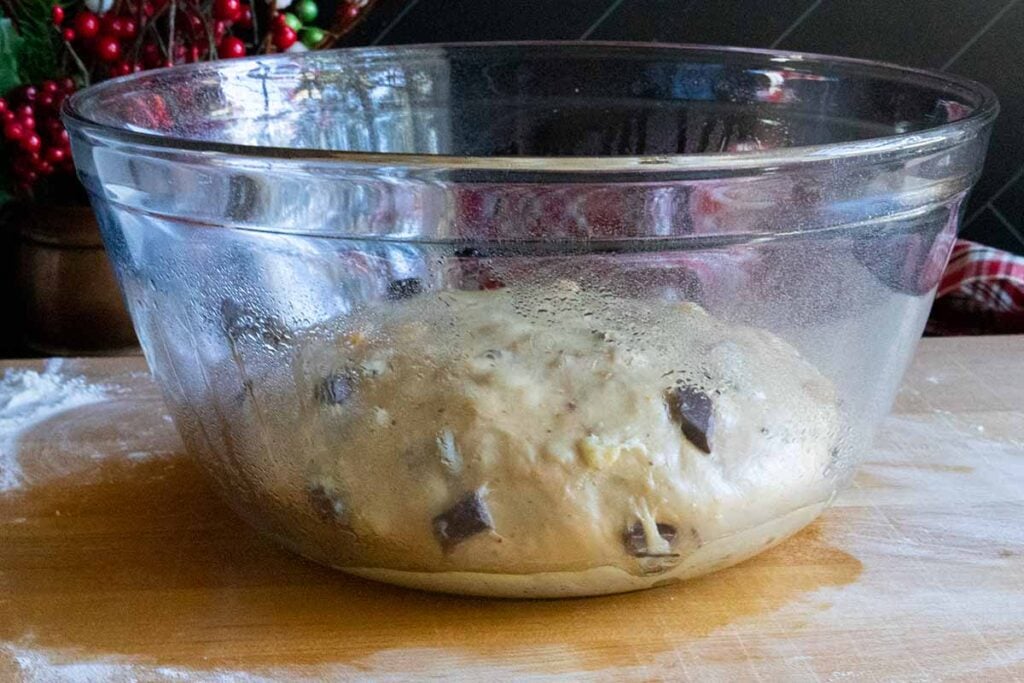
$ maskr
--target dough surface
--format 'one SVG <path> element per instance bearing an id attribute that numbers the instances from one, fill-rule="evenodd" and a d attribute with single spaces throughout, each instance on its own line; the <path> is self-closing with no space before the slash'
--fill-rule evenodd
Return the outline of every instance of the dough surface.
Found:
<path id="1" fill-rule="evenodd" d="M 719 322 L 694 304 L 643 301 L 585 291 L 572 281 L 561 280 L 543 286 L 435 293 L 399 290 L 396 301 L 315 332 L 303 345 L 296 375 L 308 378 L 312 409 L 300 412 L 295 438 L 312 445 L 304 478 L 305 505 L 317 528 L 306 541 L 295 543 L 301 552 L 356 574 L 422 588 L 474 594 L 545 597 L 609 593 L 660 584 L 738 562 L 792 534 L 815 517 L 834 492 L 829 470 L 839 423 L 833 386 L 790 346 L 768 332 Z"/>

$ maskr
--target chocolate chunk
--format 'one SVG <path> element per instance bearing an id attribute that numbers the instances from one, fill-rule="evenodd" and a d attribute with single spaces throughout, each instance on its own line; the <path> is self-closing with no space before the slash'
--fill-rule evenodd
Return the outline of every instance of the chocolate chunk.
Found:
<path id="1" fill-rule="evenodd" d="M 422 293 L 423 289 L 421 279 L 413 277 L 391 281 L 388 286 L 387 295 L 387 299 L 394 301 L 411 298 Z"/>
<path id="2" fill-rule="evenodd" d="M 648 551 L 646 532 L 642 523 L 638 521 L 628 528 L 623 537 L 623 542 L 628 553 L 636 557 L 678 557 L 677 553 L 652 553 Z M 677 537 L 677 528 L 668 524 L 656 523 L 658 534 L 672 547 Z"/>
<path id="3" fill-rule="evenodd" d="M 493 521 L 483 495 L 485 490 L 481 488 L 465 496 L 445 512 L 433 519 L 433 527 L 437 540 L 446 551 L 450 550 L 463 541 L 477 534 L 493 528 Z"/>
<path id="4" fill-rule="evenodd" d="M 354 383 L 350 374 L 346 372 L 336 372 L 327 376 L 317 385 L 315 393 L 317 401 L 325 405 L 340 405 L 348 401 L 354 392 Z"/>
<path id="5" fill-rule="evenodd" d="M 310 485 L 307 489 L 307 494 L 311 505 L 319 517 L 325 521 L 340 521 L 346 519 L 346 513 L 344 505 L 342 501 L 333 490 L 328 490 L 322 483 L 316 483 Z"/>
<path id="6" fill-rule="evenodd" d="M 710 397 L 705 393 L 698 389 L 686 386 L 677 386 L 667 391 L 666 400 L 672 419 L 679 423 L 684 436 L 696 447 L 707 454 L 711 454 L 714 428 L 714 407 Z"/>
<path id="7" fill-rule="evenodd" d="M 260 316 L 246 309 L 231 299 L 225 299 L 221 301 L 220 310 L 225 332 L 231 341 L 237 343 L 240 339 L 248 337 L 260 340 L 272 346 L 277 346 L 284 342 L 288 339 L 288 330 L 280 320 L 271 316 Z"/>
<path id="8" fill-rule="evenodd" d="M 462 247 L 455 250 L 453 255 L 458 258 L 486 258 L 488 254 L 474 247 Z"/>

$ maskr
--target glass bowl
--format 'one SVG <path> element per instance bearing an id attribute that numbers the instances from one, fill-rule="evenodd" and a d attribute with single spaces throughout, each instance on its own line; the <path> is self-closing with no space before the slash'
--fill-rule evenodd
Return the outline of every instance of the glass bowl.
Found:
<path id="1" fill-rule="evenodd" d="M 144 350 L 188 449 L 204 464 L 231 505 L 256 527 L 303 555 L 353 574 L 424 589 L 484 595 L 538 597 L 602 594 L 662 585 L 740 562 L 811 523 L 847 481 L 889 408 L 923 326 L 969 190 L 979 172 L 997 102 L 985 87 L 955 77 L 863 61 L 791 53 L 704 47 L 593 43 L 530 43 L 367 48 L 228 60 L 142 73 L 89 88 L 71 99 L 64 112 L 80 177 L 89 192 Z"/>

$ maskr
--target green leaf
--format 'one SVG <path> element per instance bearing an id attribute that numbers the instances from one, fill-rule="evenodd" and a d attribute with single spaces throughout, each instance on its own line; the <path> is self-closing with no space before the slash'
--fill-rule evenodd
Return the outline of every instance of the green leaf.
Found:
<path id="1" fill-rule="evenodd" d="M 3 16 L 0 20 L 0 95 L 19 85 L 21 81 L 19 75 L 17 54 L 19 49 L 20 39 L 14 29 L 10 19 Z"/>
<path id="2" fill-rule="evenodd" d="M 59 76 L 58 56 L 60 49 L 52 22 L 52 9 L 55 0 L 20 0 L 17 5 L 17 16 L 21 41 L 17 56 L 21 75 L 24 81 L 35 83 Z"/>
<path id="3" fill-rule="evenodd" d="M 21 83 L 18 66 L 17 53 L 20 43 L 20 39 L 13 27 L 11 20 L 5 17 L 0 17 L 0 95 L 4 94 Z M 0 159 L 0 208 L 12 199 L 10 192 L 13 187 L 9 167 L 9 154 L 4 153 Z"/>

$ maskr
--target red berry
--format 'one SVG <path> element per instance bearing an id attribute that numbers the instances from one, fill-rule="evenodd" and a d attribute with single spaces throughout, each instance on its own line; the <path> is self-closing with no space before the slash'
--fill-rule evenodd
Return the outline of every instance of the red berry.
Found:
<path id="1" fill-rule="evenodd" d="M 46 161 L 42 161 L 36 165 L 36 169 L 40 175 L 48 175 L 53 173 L 54 169 L 53 165 Z"/>
<path id="2" fill-rule="evenodd" d="M 186 61 L 193 63 L 199 61 L 200 57 L 200 49 L 197 45 L 192 45 L 188 50 L 186 58 Z"/>
<path id="3" fill-rule="evenodd" d="M 22 149 L 30 153 L 38 153 L 41 148 L 42 143 L 38 135 L 33 133 L 23 137 L 20 141 Z"/>
<path id="4" fill-rule="evenodd" d="M 218 56 L 224 59 L 242 57 L 246 55 L 246 48 L 244 42 L 239 38 L 232 36 L 226 36 L 220 43 L 218 49 Z"/>
<path id="5" fill-rule="evenodd" d="M 94 49 L 96 55 L 101 61 L 112 62 L 120 58 L 121 54 L 121 47 L 117 39 L 109 35 L 104 35 L 97 40 Z"/>
<path id="6" fill-rule="evenodd" d="M 69 135 L 66 130 L 61 130 L 59 134 L 55 135 L 55 144 L 57 144 L 64 148 L 68 148 L 70 144 L 70 140 Z"/>
<path id="7" fill-rule="evenodd" d="M 54 25 L 59 27 L 63 22 L 65 18 L 65 13 L 63 8 L 59 5 L 54 5 L 51 11 L 51 15 L 52 21 Z"/>
<path id="8" fill-rule="evenodd" d="M 120 36 L 123 31 L 123 19 L 111 12 L 104 15 L 101 21 L 101 31 L 105 34 L 116 37 Z"/>
<path id="9" fill-rule="evenodd" d="M 138 26 L 135 20 L 127 17 L 122 18 L 122 29 L 120 33 L 120 37 L 128 39 L 136 37 L 138 30 Z"/>
<path id="10" fill-rule="evenodd" d="M 34 117 L 35 110 L 33 106 L 29 104 L 24 104 L 17 108 L 15 111 L 18 116 L 23 118 L 26 117 Z"/>
<path id="11" fill-rule="evenodd" d="M 30 186 L 33 183 L 39 178 L 36 172 L 30 170 L 20 174 L 22 179 L 25 184 Z"/>
<path id="12" fill-rule="evenodd" d="M 184 61 L 186 57 L 186 49 L 184 45 L 180 44 L 174 46 L 173 55 L 173 60 L 175 63 Z"/>
<path id="13" fill-rule="evenodd" d="M 143 45 L 142 52 L 142 59 L 144 64 L 149 67 L 152 68 L 159 66 L 162 60 L 162 55 L 157 44 L 150 42 Z"/>
<path id="14" fill-rule="evenodd" d="M 60 88 L 57 82 L 52 80 L 47 80 L 42 83 L 41 88 L 44 93 L 56 94 L 60 89 Z"/>
<path id="15" fill-rule="evenodd" d="M 51 109 L 55 101 L 52 93 L 44 93 L 38 97 L 37 104 L 38 106 L 44 109 Z"/>
<path id="16" fill-rule="evenodd" d="M 242 5 L 241 12 L 237 20 L 237 23 L 244 28 L 251 28 L 253 24 L 253 15 L 251 6 L 247 4 Z"/>
<path id="17" fill-rule="evenodd" d="M 273 20 L 273 24 L 275 27 L 282 26 L 288 26 L 285 18 L 284 13 L 279 13 L 274 15 Z"/>
<path id="18" fill-rule="evenodd" d="M 25 128 L 20 123 L 12 121 L 5 124 L 4 129 L 4 137 L 11 141 L 19 141 L 24 138 L 27 132 Z"/>
<path id="19" fill-rule="evenodd" d="M 21 126 L 27 131 L 31 131 L 35 130 L 36 122 L 34 116 L 23 116 L 18 121 Z"/>
<path id="20" fill-rule="evenodd" d="M 76 15 L 74 22 L 74 27 L 78 36 L 84 39 L 88 39 L 96 37 L 99 33 L 100 29 L 100 21 L 95 14 L 87 10 L 85 10 Z"/>
<path id="21" fill-rule="evenodd" d="M 286 25 L 276 27 L 273 32 L 273 41 L 274 45 L 278 50 L 283 51 L 294 45 L 297 40 L 297 33 L 290 27 Z"/>
<path id="22" fill-rule="evenodd" d="M 50 147 L 46 150 L 45 157 L 46 161 L 55 165 L 65 160 L 67 153 L 62 147 Z"/>
<path id="23" fill-rule="evenodd" d="M 33 86 L 29 85 L 30 86 L 25 86 L 20 90 L 21 97 L 24 101 L 29 103 L 34 102 L 38 95 L 37 89 Z"/>
<path id="24" fill-rule="evenodd" d="M 217 20 L 214 24 L 214 37 L 216 41 L 220 41 L 224 37 L 227 32 L 228 28 L 227 22 Z"/>
<path id="25" fill-rule="evenodd" d="M 0 98 L 0 114 L 2 114 L 8 111 L 8 104 L 5 98 Z"/>
<path id="26" fill-rule="evenodd" d="M 5 125 L 6 124 L 11 122 L 15 122 L 17 118 L 13 111 L 8 110 L 4 112 L 0 117 Z"/>
<path id="27" fill-rule="evenodd" d="M 70 77 L 66 77 L 61 80 L 59 84 L 61 89 L 65 92 L 71 93 L 76 89 L 76 85 L 74 80 Z"/>
<path id="28" fill-rule="evenodd" d="M 213 9 L 213 14 L 218 19 L 226 21 L 235 21 L 239 16 L 241 12 L 241 5 L 239 0 L 214 0 Z"/>
<path id="29" fill-rule="evenodd" d="M 75 41 L 76 35 L 74 29 L 70 28 L 64 28 L 61 33 L 63 40 L 70 43 Z"/>
<path id="30" fill-rule="evenodd" d="M 351 21 L 358 17 L 360 13 L 362 8 L 355 4 L 347 4 L 347 5 L 344 11 L 343 16 L 346 21 Z"/>

